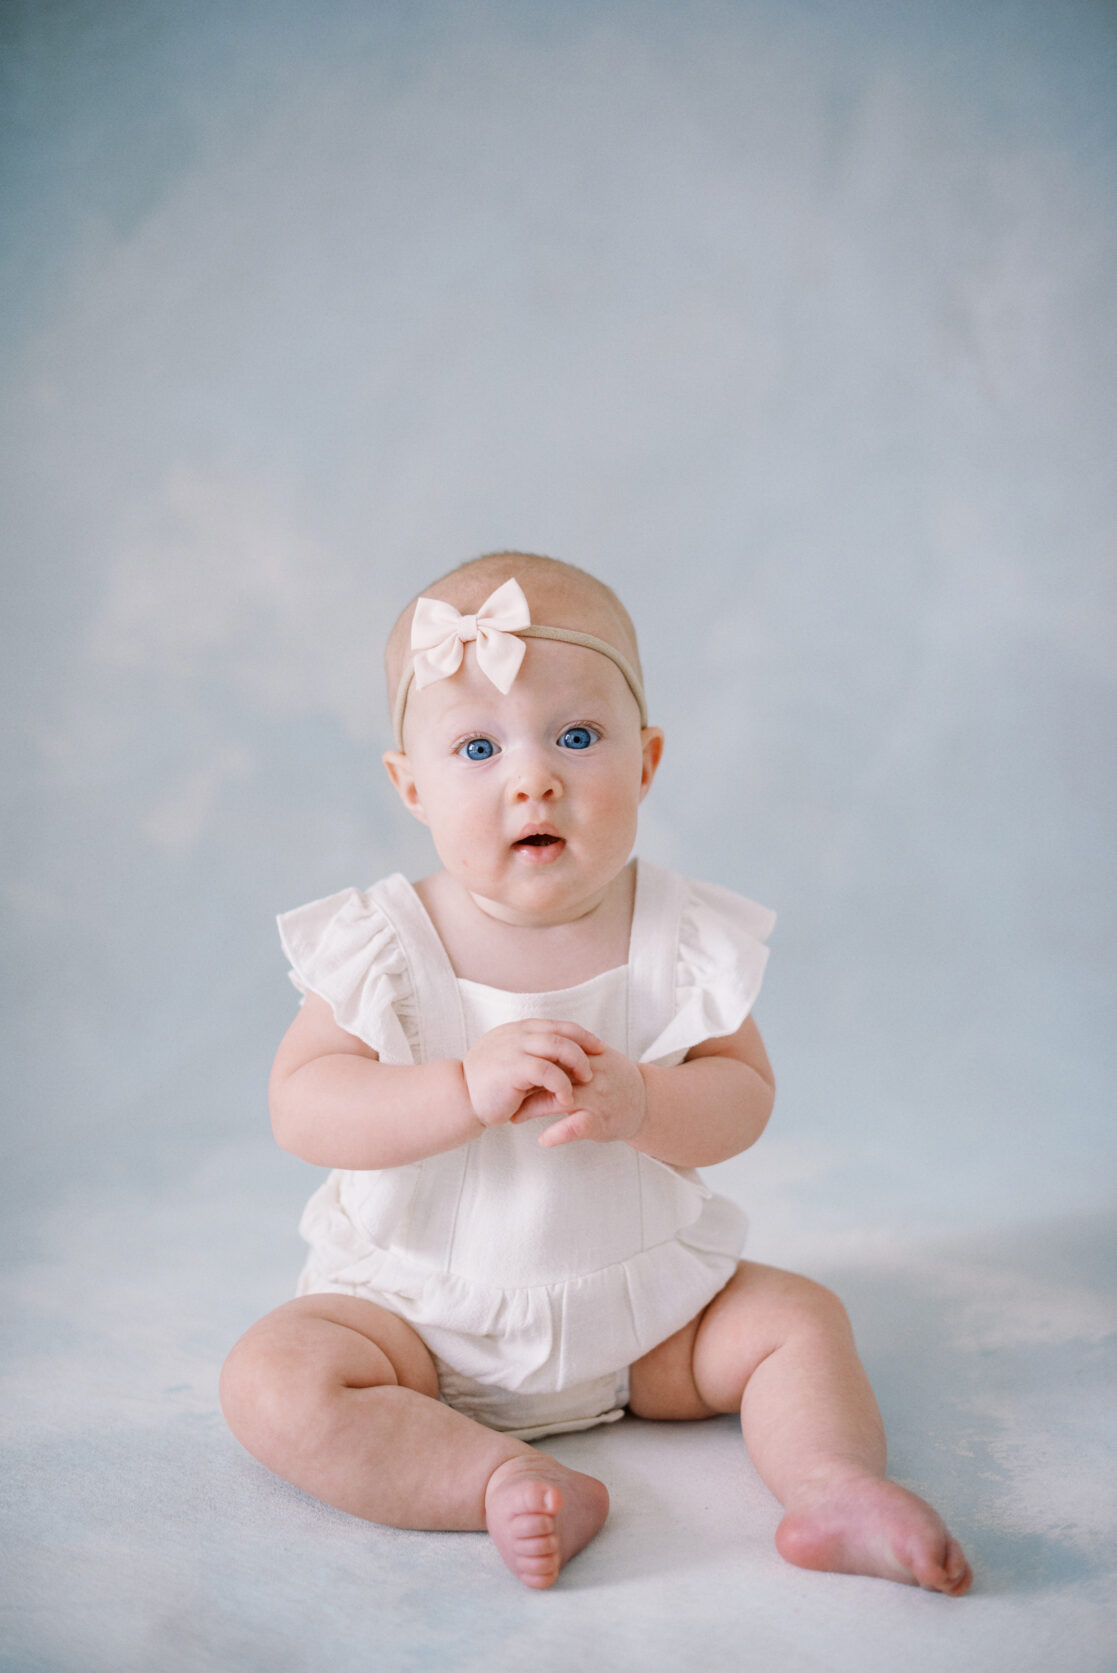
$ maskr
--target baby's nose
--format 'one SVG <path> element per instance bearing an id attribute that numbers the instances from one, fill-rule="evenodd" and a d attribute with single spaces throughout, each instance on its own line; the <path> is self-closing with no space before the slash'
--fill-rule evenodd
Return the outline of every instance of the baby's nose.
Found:
<path id="1" fill-rule="evenodd" d="M 554 766 L 542 753 L 534 753 L 517 761 L 516 770 L 511 779 L 511 787 L 514 800 L 519 803 L 557 799 L 562 793 L 561 779 Z"/>

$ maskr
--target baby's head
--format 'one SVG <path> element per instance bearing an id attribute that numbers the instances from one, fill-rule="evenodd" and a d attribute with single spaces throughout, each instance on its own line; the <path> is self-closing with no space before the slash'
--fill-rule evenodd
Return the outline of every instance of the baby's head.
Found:
<path id="1" fill-rule="evenodd" d="M 532 624 L 589 635 L 613 649 L 632 675 L 641 721 L 646 724 L 637 636 L 631 618 L 619 598 L 606 584 L 574 565 L 536 554 L 498 552 L 469 561 L 423 588 L 420 597 L 449 603 L 463 616 L 473 616 L 497 589 L 513 579 L 525 594 Z M 412 628 L 418 597 L 405 608 L 390 632 L 385 655 L 388 698 L 395 725 L 397 748 L 403 748 L 402 732 L 409 696 Z"/>
<path id="2" fill-rule="evenodd" d="M 625 867 L 635 839 L 637 809 L 658 768 L 663 734 L 647 724 L 637 642 L 631 619 L 611 588 L 571 565 L 533 554 L 499 553 L 473 560 L 427 586 L 399 617 L 388 640 L 386 668 L 397 746 L 384 757 L 390 775 L 407 809 L 429 826 L 444 867 L 475 896 L 537 923 L 563 921 L 588 909 Z"/>

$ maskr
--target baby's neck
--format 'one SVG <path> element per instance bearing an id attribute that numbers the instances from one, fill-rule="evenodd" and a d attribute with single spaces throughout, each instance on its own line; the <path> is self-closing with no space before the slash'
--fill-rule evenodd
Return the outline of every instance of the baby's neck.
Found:
<path id="1" fill-rule="evenodd" d="M 530 927 L 505 923 L 493 916 L 446 872 L 435 873 L 414 886 L 440 937 L 456 974 L 465 979 L 513 992 L 546 992 L 574 986 L 627 962 L 635 887 L 635 862 L 629 862 L 590 912 L 572 922 Z"/>

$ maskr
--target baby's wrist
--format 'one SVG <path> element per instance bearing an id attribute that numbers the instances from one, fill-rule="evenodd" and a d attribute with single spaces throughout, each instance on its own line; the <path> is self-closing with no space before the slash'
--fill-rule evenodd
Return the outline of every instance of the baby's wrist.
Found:
<path id="1" fill-rule="evenodd" d="M 459 1064 L 464 1101 L 468 1108 L 474 1129 L 470 1136 L 475 1137 L 478 1133 L 493 1125 L 503 1124 L 514 1111 L 509 1108 L 501 1091 L 494 1086 L 492 1076 L 483 1072 L 483 1066 L 473 1066 L 472 1073 L 467 1058 Z"/>
<path id="2" fill-rule="evenodd" d="M 638 1118 L 636 1126 L 629 1136 L 629 1142 L 635 1141 L 643 1134 L 648 1122 L 650 1098 L 649 1080 L 647 1071 L 644 1065 L 637 1063 L 633 1065 L 637 1072 L 639 1085 L 638 1108 Z"/>
<path id="3" fill-rule="evenodd" d="M 445 1061 L 444 1067 L 448 1071 L 452 1086 L 452 1094 L 449 1106 L 455 1118 L 456 1125 L 461 1129 L 463 1142 L 467 1142 L 484 1130 L 485 1124 L 478 1115 L 474 1105 L 464 1060 L 450 1059 Z"/>

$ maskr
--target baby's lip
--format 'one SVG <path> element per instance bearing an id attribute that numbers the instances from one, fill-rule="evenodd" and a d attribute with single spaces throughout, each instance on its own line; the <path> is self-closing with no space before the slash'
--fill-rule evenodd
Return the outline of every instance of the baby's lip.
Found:
<path id="1" fill-rule="evenodd" d="M 519 837 L 513 841 L 512 847 L 524 846 L 546 848 L 565 841 L 554 828 L 546 824 L 534 824 L 524 828 Z"/>

